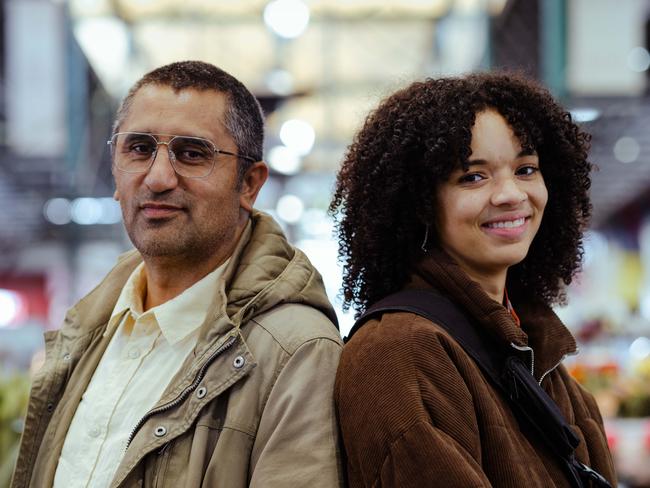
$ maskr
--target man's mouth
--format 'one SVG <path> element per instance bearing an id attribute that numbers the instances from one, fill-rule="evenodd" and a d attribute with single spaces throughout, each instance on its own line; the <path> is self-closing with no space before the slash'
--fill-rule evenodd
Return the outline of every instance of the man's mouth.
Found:
<path id="1" fill-rule="evenodd" d="M 145 203 L 140 206 L 140 209 L 144 215 L 148 218 L 156 219 L 157 218 L 167 218 L 185 210 L 182 207 L 173 205 L 157 203 Z"/>

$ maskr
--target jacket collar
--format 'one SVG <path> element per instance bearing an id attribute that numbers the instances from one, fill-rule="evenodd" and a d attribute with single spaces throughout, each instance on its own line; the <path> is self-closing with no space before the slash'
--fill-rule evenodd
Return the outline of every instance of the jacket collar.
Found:
<path id="1" fill-rule="evenodd" d="M 67 313 L 61 331 L 66 337 L 74 338 L 86 334 L 106 325 L 110 319 L 113 308 L 118 299 L 124 285 L 133 271 L 142 260 L 137 251 L 130 251 L 118 257 L 118 263 L 107 275 L 97 287 L 84 297 L 73 307 Z"/>
<path id="2" fill-rule="evenodd" d="M 534 301 L 514 302 L 513 306 L 521 322 L 521 327 L 517 325 L 514 319 L 506 307 L 490 298 L 477 283 L 472 280 L 449 255 L 440 250 L 431 250 L 423 260 L 419 262 L 409 287 L 431 286 L 449 298 L 469 314 L 470 318 L 483 327 L 495 338 L 506 345 L 514 344 L 519 347 L 531 347 L 535 355 L 534 371 L 537 378 L 556 366 L 565 355 L 575 353 L 577 349 L 575 340 L 569 331 L 548 305 Z"/>
<path id="3" fill-rule="evenodd" d="M 197 353 L 203 352 L 217 338 L 230 332 L 236 335 L 241 324 L 281 303 L 297 303 L 309 305 L 321 311 L 336 325 L 336 315 L 326 295 L 321 276 L 303 252 L 290 245 L 278 224 L 267 214 L 254 210 L 248 224 L 233 253 L 218 283 L 219 300 L 213 300 L 199 334 Z M 139 251 L 133 250 L 119 256 L 117 264 L 97 287 L 77 303 L 66 315 L 62 332 L 68 337 L 83 335 L 108 323 L 113 307 L 130 275 L 142 261 Z"/>

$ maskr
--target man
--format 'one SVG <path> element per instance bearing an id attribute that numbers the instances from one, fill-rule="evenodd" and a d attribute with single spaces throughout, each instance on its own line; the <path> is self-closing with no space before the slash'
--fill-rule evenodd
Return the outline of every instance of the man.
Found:
<path id="1" fill-rule="evenodd" d="M 262 160 L 263 120 L 258 102 L 239 81 L 216 67 L 200 62 L 179 62 L 151 71 L 133 86 L 119 110 L 110 142 L 117 199 L 121 205 L 125 226 L 136 250 L 124 255 L 100 285 L 70 310 L 61 331 L 46 334 L 47 362 L 34 381 L 13 487 L 285 487 L 289 486 L 332 487 L 341 484 L 332 391 L 341 345 L 333 312 L 319 275 L 302 252 L 290 246 L 278 226 L 269 216 L 253 210 L 254 201 L 269 172 Z"/>

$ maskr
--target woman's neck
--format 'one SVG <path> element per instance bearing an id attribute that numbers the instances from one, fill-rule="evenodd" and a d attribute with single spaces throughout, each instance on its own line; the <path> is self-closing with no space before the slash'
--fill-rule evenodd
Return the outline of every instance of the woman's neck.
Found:
<path id="1" fill-rule="evenodd" d="M 486 294 L 491 298 L 499 303 L 503 303 L 506 283 L 507 269 L 500 273 L 490 273 L 490 274 L 478 272 L 472 269 L 466 269 L 461 263 L 461 267 L 472 280 L 478 283 Z"/>

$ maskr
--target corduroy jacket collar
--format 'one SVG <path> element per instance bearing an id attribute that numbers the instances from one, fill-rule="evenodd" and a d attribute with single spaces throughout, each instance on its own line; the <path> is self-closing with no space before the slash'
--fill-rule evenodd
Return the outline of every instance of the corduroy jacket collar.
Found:
<path id="1" fill-rule="evenodd" d="M 441 250 L 431 250 L 423 260 L 419 262 L 408 286 L 410 288 L 433 287 L 465 310 L 472 320 L 484 327 L 495 339 L 508 345 L 513 344 L 519 347 L 531 347 L 534 352 L 534 376 L 539 379 L 546 372 L 553 368 L 567 355 L 577 353 L 576 340 L 554 312 L 550 306 L 533 300 L 513 303 L 514 308 L 521 321 L 521 327 L 518 326 L 510 313 L 501 303 L 495 301 L 486 294 L 478 283 L 472 280 L 450 256 Z"/>

